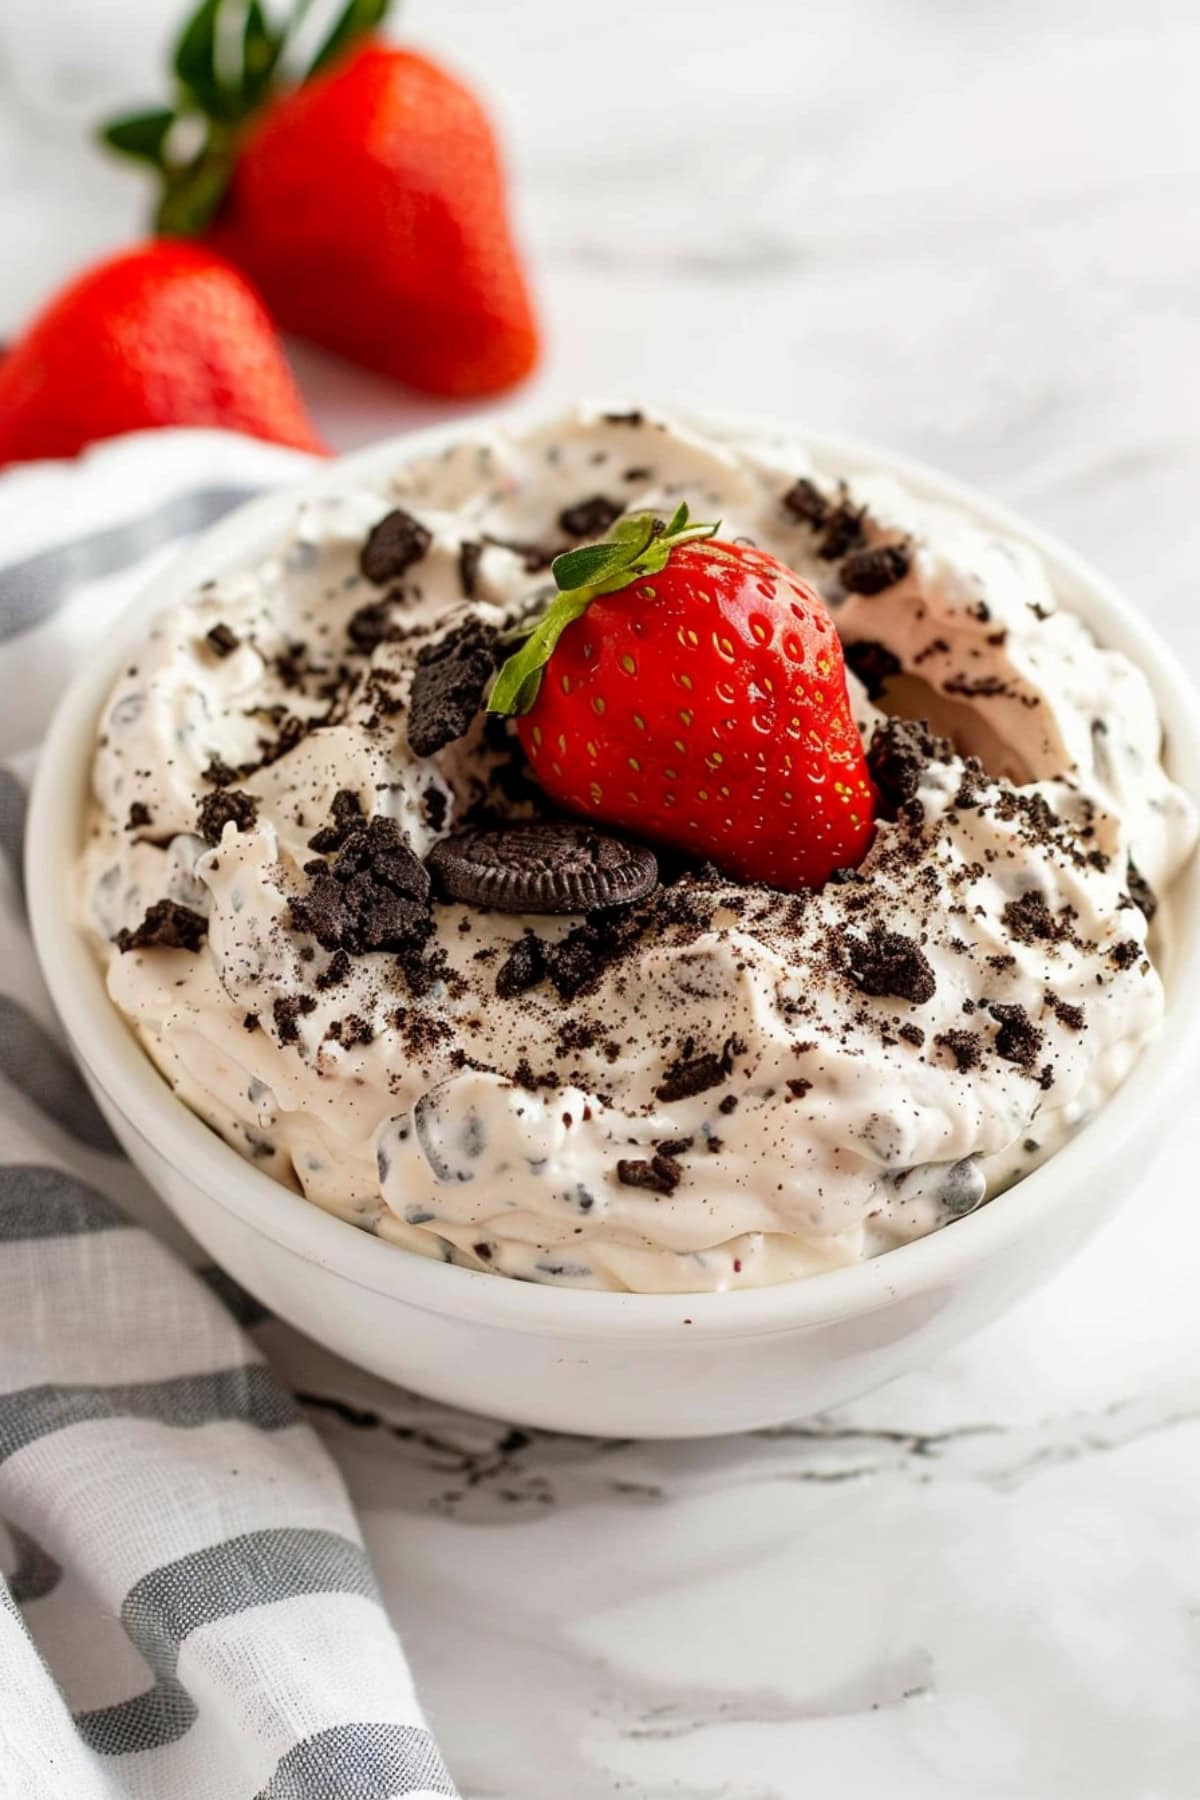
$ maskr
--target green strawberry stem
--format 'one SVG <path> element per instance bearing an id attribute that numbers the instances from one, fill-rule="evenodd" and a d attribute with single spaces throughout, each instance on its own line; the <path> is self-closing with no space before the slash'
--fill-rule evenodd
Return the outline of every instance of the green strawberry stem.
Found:
<path id="1" fill-rule="evenodd" d="M 202 0 L 179 34 L 171 61 L 176 90 L 173 102 L 119 117 L 103 126 L 98 136 L 109 148 L 156 171 L 161 182 L 155 229 L 172 236 L 195 236 L 208 226 L 220 205 L 232 174 L 239 140 L 248 122 L 275 96 L 321 72 L 384 21 L 392 0 L 342 0 L 324 33 L 297 69 L 293 65 L 314 0 L 294 0 L 286 17 L 275 25 L 258 0 Z"/>
<path id="2" fill-rule="evenodd" d="M 620 518 L 604 541 L 575 548 L 556 557 L 551 568 L 559 592 L 542 616 L 507 633 L 508 641 L 524 640 L 519 648 L 501 667 L 488 702 L 488 712 L 511 716 L 527 714 L 536 700 L 544 670 L 564 630 L 600 596 L 619 591 L 638 579 L 660 573 L 679 544 L 714 537 L 719 523 L 690 523 L 687 504 L 681 504 L 668 523 L 648 512 Z"/>

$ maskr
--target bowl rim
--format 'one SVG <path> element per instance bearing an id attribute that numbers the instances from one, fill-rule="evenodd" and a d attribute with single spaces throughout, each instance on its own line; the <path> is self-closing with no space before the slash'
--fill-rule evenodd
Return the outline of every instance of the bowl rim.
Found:
<path id="1" fill-rule="evenodd" d="M 147 619 L 200 581 L 266 552 L 301 503 L 383 480 L 402 463 L 489 430 L 521 428 L 555 416 L 547 408 L 448 421 L 369 445 L 238 508 L 199 536 L 151 579 L 122 615 L 103 649 L 78 673 L 55 710 L 40 755 L 30 801 L 26 841 L 26 883 L 35 948 L 54 1004 L 81 1063 L 122 1119 L 174 1170 L 270 1242 L 359 1286 L 434 1313 L 543 1336 L 750 1337 L 847 1321 L 952 1282 L 966 1266 L 993 1254 L 1086 1184 L 1103 1185 L 1111 1147 L 1136 1134 L 1151 1147 L 1181 1094 L 1200 1043 L 1200 932 L 1180 929 L 1172 950 L 1168 1004 L 1162 1027 L 1126 1080 L 1095 1117 L 1044 1164 L 989 1205 L 943 1229 L 865 1262 L 772 1286 L 717 1292 L 642 1294 L 566 1289 L 514 1281 L 430 1259 L 355 1228 L 247 1163 L 174 1095 L 108 997 L 101 969 L 75 918 L 71 870 L 79 845 L 96 723 L 120 663 L 143 633 Z M 1159 707 L 1173 776 L 1200 795 L 1200 725 L 1194 688 L 1167 644 L 1106 577 L 1052 535 L 970 487 L 911 457 L 762 416 L 676 410 L 677 420 L 700 430 L 731 431 L 801 443 L 824 469 L 890 473 L 927 498 L 946 501 L 1037 550 L 1060 591 L 1108 647 L 1123 650 L 1145 671 Z M 1177 879 L 1174 913 L 1180 926 L 1200 917 L 1200 856 Z"/>

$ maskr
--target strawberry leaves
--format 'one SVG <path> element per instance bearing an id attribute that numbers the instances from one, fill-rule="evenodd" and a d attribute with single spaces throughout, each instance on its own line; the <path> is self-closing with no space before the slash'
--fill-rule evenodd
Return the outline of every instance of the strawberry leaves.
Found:
<path id="1" fill-rule="evenodd" d="M 545 667 L 566 627 L 582 616 L 596 597 L 621 590 L 635 580 L 661 573 L 674 549 L 683 543 L 714 537 L 720 523 L 691 523 L 687 505 L 682 502 L 668 522 L 646 512 L 619 518 L 604 541 L 575 548 L 556 557 L 551 569 L 559 591 L 544 615 L 509 632 L 509 641 L 525 640 L 501 668 L 488 703 L 488 712 L 518 716 L 528 712 L 536 700 Z"/>
<path id="2" fill-rule="evenodd" d="M 314 0 L 295 0 L 286 18 L 275 25 L 259 0 L 202 0 L 181 31 L 172 56 L 176 103 L 123 115 L 101 127 L 100 140 L 111 149 L 158 172 L 162 183 L 155 221 L 157 231 L 186 237 L 203 231 L 215 215 L 231 178 L 240 130 L 278 92 L 322 72 L 383 21 L 391 0 L 340 0 L 315 48 L 295 54 L 310 35 L 307 24 Z"/>

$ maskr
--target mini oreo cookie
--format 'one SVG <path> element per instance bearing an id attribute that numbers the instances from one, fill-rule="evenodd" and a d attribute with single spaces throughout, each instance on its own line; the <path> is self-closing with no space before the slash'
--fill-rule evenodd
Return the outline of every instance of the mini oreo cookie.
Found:
<path id="1" fill-rule="evenodd" d="M 627 904 L 651 892 L 658 882 L 657 860 L 650 849 L 593 830 L 586 825 L 566 822 L 520 821 L 492 830 L 470 830 L 440 841 L 429 854 L 428 865 L 450 897 L 468 904 L 521 913 L 568 914 Z"/>

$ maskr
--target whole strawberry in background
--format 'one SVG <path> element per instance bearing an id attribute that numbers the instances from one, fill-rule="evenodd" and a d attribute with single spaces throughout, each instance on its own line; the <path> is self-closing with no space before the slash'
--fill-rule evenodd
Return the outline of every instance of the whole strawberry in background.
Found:
<path id="1" fill-rule="evenodd" d="M 314 452 L 322 450 L 264 305 L 240 273 L 205 247 L 159 241 L 136 247 L 89 269 L 62 291 L 0 358 L 0 463 L 72 455 L 91 442 L 132 430 L 167 425 L 222 427 Z"/>
<path id="2" fill-rule="evenodd" d="M 874 827 L 874 793 L 848 699 L 841 645 L 820 595 L 786 566 L 759 550 L 715 538 L 716 525 L 693 525 L 683 505 L 668 523 L 643 513 L 620 520 L 606 541 L 565 552 L 552 567 L 560 591 L 541 620 L 520 629 L 524 642 L 502 667 L 489 700 L 490 711 L 517 716 L 520 739 L 540 787 L 564 807 L 709 859 L 734 875 L 788 889 L 820 885 L 837 869 L 856 865 L 869 849 Z"/>
<path id="3" fill-rule="evenodd" d="M 180 37 L 173 62 L 177 103 L 115 121 L 103 133 L 109 145 L 154 167 L 163 184 L 155 226 L 164 233 L 204 237 L 252 277 L 281 326 L 416 389 L 447 396 L 480 396 L 506 388 L 528 374 L 536 359 L 539 341 L 525 276 L 511 237 L 502 169 L 490 122 L 471 91 L 422 54 L 385 45 L 368 35 L 388 11 L 388 0 L 350 0 L 304 68 L 292 66 L 311 7 L 300 0 L 284 23 L 274 26 L 256 0 L 204 0 Z"/>

